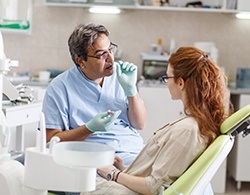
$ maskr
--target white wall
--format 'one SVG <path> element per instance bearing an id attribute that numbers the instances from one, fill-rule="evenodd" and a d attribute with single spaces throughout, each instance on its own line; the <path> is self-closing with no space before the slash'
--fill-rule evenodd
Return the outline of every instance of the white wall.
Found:
<path id="1" fill-rule="evenodd" d="M 171 38 L 176 39 L 176 46 L 191 45 L 197 41 L 214 41 L 219 51 L 219 65 L 224 66 L 229 76 L 229 80 L 235 80 L 236 68 L 250 66 L 250 57 L 249 53 L 250 49 L 250 20 L 238 20 L 231 14 L 182 12 L 166 11 L 132 10 L 125 10 L 121 15 L 98 15 L 88 13 L 87 8 L 63 7 L 57 7 L 45 6 L 42 0 L 34 0 L 33 12 L 32 31 L 32 35 L 10 34 L 3 33 L 6 56 L 12 59 L 16 59 L 20 61 L 20 67 L 13 70 L 16 71 L 29 71 L 34 74 L 41 70 L 49 68 L 60 69 L 66 69 L 72 66 L 72 62 L 69 55 L 67 44 L 68 37 L 76 25 L 80 23 L 94 22 L 104 24 L 111 32 L 111 40 L 119 45 L 119 48 L 123 50 L 123 60 L 132 61 L 141 68 L 140 52 L 149 50 L 150 44 L 157 41 L 158 38 L 162 38 L 165 48 L 169 48 Z"/>

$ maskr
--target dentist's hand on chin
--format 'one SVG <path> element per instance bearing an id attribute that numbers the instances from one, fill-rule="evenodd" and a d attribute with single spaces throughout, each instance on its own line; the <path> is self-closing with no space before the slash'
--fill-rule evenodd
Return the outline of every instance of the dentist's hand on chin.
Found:
<path id="1" fill-rule="evenodd" d="M 129 97 L 135 96 L 137 93 L 137 89 L 136 85 L 137 79 L 137 66 L 132 63 L 120 61 L 119 62 L 115 62 L 116 66 L 117 76 L 120 83 L 126 95 Z"/>
<path id="2" fill-rule="evenodd" d="M 119 110 L 115 112 L 109 111 L 97 114 L 94 118 L 85 124 L 85 125 L 88 130 L 92 132 L 101 131 L 106 131 L 107 129 L 120 114 L 121 112 L 121 110 Z"/>

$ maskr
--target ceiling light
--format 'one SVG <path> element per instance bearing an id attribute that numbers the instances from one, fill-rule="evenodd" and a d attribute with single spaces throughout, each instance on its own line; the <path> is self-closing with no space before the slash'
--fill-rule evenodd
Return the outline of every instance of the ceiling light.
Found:
<path id="1" fill-rule="evenodd" d="M 237 13 L 236 16 L 238 19 L 250 19 L 250 12 L 240 12 L 242 13 Z"/>
<path id="2" fill-rule="evenodd" d="M 99 6 L 95 7 L 90 7 L 89 10 L 90 13 L 95 13 L 110 14 L 119 14 L 121 11 L 119 8 L 115 7 Z"/>

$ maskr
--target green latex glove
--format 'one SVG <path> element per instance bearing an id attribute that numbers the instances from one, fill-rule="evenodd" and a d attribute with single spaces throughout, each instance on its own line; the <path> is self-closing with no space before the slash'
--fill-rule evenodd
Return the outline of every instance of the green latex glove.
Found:
<path id="1" fill-rule="evenodd" d="M 136 85 L 137 79 L 137 66 L 132 63 L 120 61 L 118 62 L 116 62 L 116 66 L 117 76 L 120 83 L 126 95 L 129 97 L 135 96 L 137 93 L 137 89 Z"/>
<path id="2" fill-rule="evenodd" d="M 94 118 L 85 124 L 86 128 L 92 132 L 101 131 L 106 131 L 106 128 L 111 125 L 116 118 L 120 115 L 121 111 L 122 110 L 119 110 L 115 112 L 110 111 L 102 113 L 97 114 Z"/>

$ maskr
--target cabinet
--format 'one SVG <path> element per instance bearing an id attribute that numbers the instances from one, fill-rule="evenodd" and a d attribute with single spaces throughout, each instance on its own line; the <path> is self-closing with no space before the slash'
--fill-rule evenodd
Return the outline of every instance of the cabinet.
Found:
<path id="1" fill-rule="evenodd" d="M 14 154 L 15 152 L 20 153 L 24 152 L 24 137 L 25 129 L 22 127 L 27 124 L 36 123 L 36 127 L 32 131 L 35 132 L 38 126 L 38 121 L 40 120 L 39 116 L 41 112 L 42 106 L 42 102 L 33 102 L 35 103 L 26 104 L 22 104 L 18 105 L 10 103 L 2 106 L 4 107 L 2 108 L 6 118 L 7 126 L 9 128 L 15 127 L 16 128 L 15 137 L 15 149 L 13 149 Z M 13 132 L 12 130 L 11 134 L 12 136 Z"/>
<path id="2" fill-rule="evenodd" d="M 8 103 L 3 106 L 3 110 L 6 116 L 7 123 L 11 133 L 10 143 L 8 148 L 12 155 L 14 155 L 13 158 L 17 157 L 24 152 L 25 148 L 29 147 L 33 147 L 36 145 L 37 137 L 37 130 L 39 126 L 40 115 L 42 108 L 42 103 L 48 82 L 28 81 L 23 80 L 20 78 L 12 79 L 14 78 L 9 78 L 13 85 L 19 85 L 21 82 L 25 86 L 30 86 L 33 92 L 34 98 L 34 102 L 27 104 L 16 104 Z"/>
<path id="3" fill-rule="evenodd" d="M 31 31 L 31 27 L 30 29 L 31 24 L 32 12 L 32 0 L 0 0 L 0 30 L 3 32 L 13 32 L 24 33 L 29 34 Z"/>
<path id="4" fill-rule="evenodd" d="M 59 6 L 80 7 L 89 7 L 94 5 L 95 6 L 114 6 L 118 7 L 122 9 L 126 9 L 147 10 L 153 10 L 174 11 L 178 11 L 199 12 L 203 12 L 224 13 L 237 13 L 238 11 L 239 10 L 229 8 L 228 4 L 229 6 L 228 0 L 216 0 L 220 2 L 220 8 L 195 8 L 179 7 L 178 8 L 176 4 L 174 4 L 170 6 L 162 6 L 144 5 L 138 4 L 143 0 L 126 0 L 128 1 L 120 0 L 45 0 L 45 4 L 49 6 Z M 178 1 L 174 0 L 173 3 L 177 2 Z"/>
<path id="5" fill-rule="evenodd" d="M 145 80 L 144 83 L 139 83 L 138 86 L 138 90 L 140 95 L 143 100 L 147 110 L 147 122 L 146 126 L 140 133 L 143 138 L 145 143 L 150 137 L 151 137 L 154 132 L 166 124 L 175 120 L 176 119 L 178 119 L 183 112 L 183 107 L 181 101 L 177 100 L 172 100 L 171 97 L 170 93 L 168 90 L 166 85 L 161 83 L 158 81 L 149 81 Z"/>
<path id="6" fill-rule="evenodd" d="M 89 6 L 126 6 L 135 6 L 136 2 L 135 0 L 125 0 L 127 1 L 121 0 L 47 0 L 45 1 L 47 5 L 64 6 L 79 6 L 77 7 L 84 6 L 82 7 Z"/>
<path id="7" fill-rule="evenodd" d="M 227 164 L 227 160 L 224 160 L 224 161 L 219 168 L 211 181 L 212 182 L 210 182 L 214 193 L 225 193 L 226 189 L 226 176 Z"/>
<path id="8" fill-rule="evenodd" d="M 250 145 L 250 136 L 248 136 L 244 138 L 240 134 L 236 136 L 235 141 L 233 148 L 228 157 L 228 172 L 231 177 L 237 182 L 236 188 L 239 190 L 241 189 L 241 182 L 250 182 L 250 166 L 249 168 L 250 160 L 250 155 L 249 151 Z M 234 104 L 236 110 L 250 104 L 250 93 L 248 94 L 233 94 L 231 95 L 233 104 Z"/>

